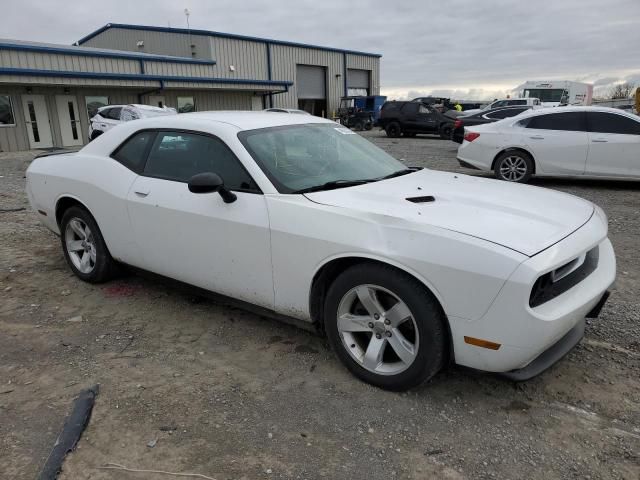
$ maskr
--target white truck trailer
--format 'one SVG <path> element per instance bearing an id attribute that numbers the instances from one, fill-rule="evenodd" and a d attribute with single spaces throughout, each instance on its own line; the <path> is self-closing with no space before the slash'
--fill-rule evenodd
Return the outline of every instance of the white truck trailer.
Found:
<path id="1" fill-rule="evenodd" d="M 593 84 L 571 81 L 563 81 L 555 80 L 553 81 L 528 81 L 524 84 L 521 97 L 530 97 L 539 98 L 544 107 L 557 106 L 562 104 L 575 105 L 591 105 L 593 96 Z"/>

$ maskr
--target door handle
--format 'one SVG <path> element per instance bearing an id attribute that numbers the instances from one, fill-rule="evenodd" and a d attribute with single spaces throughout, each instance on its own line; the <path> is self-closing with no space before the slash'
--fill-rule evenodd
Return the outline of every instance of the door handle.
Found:
<path id="1" fill-rule="evenodd" d="M 544 137 L 542 136 L 536 135 L 538 136 L 531 136 L 528 138 L 532 139 L 541 140 L 539 139 L 544 139 Z"/>
<path id="2" fill-rule="evenodd" d="M 143 198 L 149 195 L 150 191 L 151 190 L 145 190 L 139 189 L 141 190 L 135 190 L 134 193 L 138 196 Z"/>
<path id="3" fill-rule="evenodd" d="M 609 141 L 605 139 L 592 139 L 592 142 L 595 143 L 606 143 Z"/>

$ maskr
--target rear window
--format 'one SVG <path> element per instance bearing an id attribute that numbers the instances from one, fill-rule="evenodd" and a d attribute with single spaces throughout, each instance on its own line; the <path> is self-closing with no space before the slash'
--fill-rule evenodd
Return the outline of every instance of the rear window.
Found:
<path id="1" fill-rule="evenodd" d="M 599 133 L 627 134 L 636 135 L 640 135 L 640 122 L 634 120 L 625 116 L 611 113 L 599 112 L 587 112 L 587 119 L 590 132 Z"/>
<path id="2" fill-rule="evenodd" d="M 563 113 L 556 113 L 544 115 L 540 115 L 529 118 L 526 127 L 533 129 L 555 130 L 570 131 L 586 131 L 585 116 L 583 112 L 567 112 Z"/>
<path id="3" fill-rule="evenodd" d="M 507 109 L 500 110 L 492 113 L 486 114 L 486 118 L 497 119 L 502 119 L 511 117 L 519 114 L 528 109 L 526 108 L 509 108 Z"/>

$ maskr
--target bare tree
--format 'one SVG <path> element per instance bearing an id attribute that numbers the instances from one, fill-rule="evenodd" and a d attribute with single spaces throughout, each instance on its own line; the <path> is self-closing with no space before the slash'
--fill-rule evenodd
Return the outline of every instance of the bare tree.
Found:
<path id="1" fill-rule="evenodd" d="M 624 99 L 628 98 L 632 96 L 634 92 L 634 85 L 628 82 L 625 82 L 620 84 L 616 84 L 610 91 L 608 96 L 612 99 Z"/>

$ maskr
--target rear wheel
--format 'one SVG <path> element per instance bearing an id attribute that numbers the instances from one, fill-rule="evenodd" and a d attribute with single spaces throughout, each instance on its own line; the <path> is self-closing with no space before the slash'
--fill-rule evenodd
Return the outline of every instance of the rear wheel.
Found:
<path id="1" fill-rule="evenodd" d="M 393 122 L 387 126 L 385 130 L 388 137 L 395 138 L 399 137 L 402 133 L 402 130 L 400 126 L 397 122 Z"/>
<path id="2" fill-rule="evenodd" d="M 517 150 L 504 152 L 497 157 L 494 167 L 494 173 L 496 178 L 510 182 L 525 183 L 529 181 L 533 173 L 533 159 L 525 152 Z"/>
<path id="3" fill-rule="evenodd" d="M 60 224 L 62 246 L 65 258 L 75 275 L 86 282 L 99 283 L 110 279 L 116 273 L 116 265 L 107 248 L 97 224 L 89 212 L 84 208 L 74 205 L 63 214 Z"/>
<path id="4" fill-rule="evenodd" d="M 354 129 L 358 131 L 363 131 L 364 129 L 364 123 L 362 120 L 358 120 L 355 122 Z"/>
<path id="5" fill-rule="evenodd" d="M 453 129 L 452 125 L 448 124 L 443 124 L 440 129 L 440 137 L 443 139 L 451 139 L 451 137 Z"/>
<path id="6" fill-rule="evenodd" d="M 391 267 L 373 264 L 361 264 L 350 268 L 341 274 L 330 287 L 325 302 L 325 330 L 331 344 L 341 361 L 354 375 L 367 382 L 382 388 L 392 390 L 405 390 L 418 385 L 435 375 L 444 365 L 446 354 L 445 318 L 435 298 L 417 280 Z"/>

